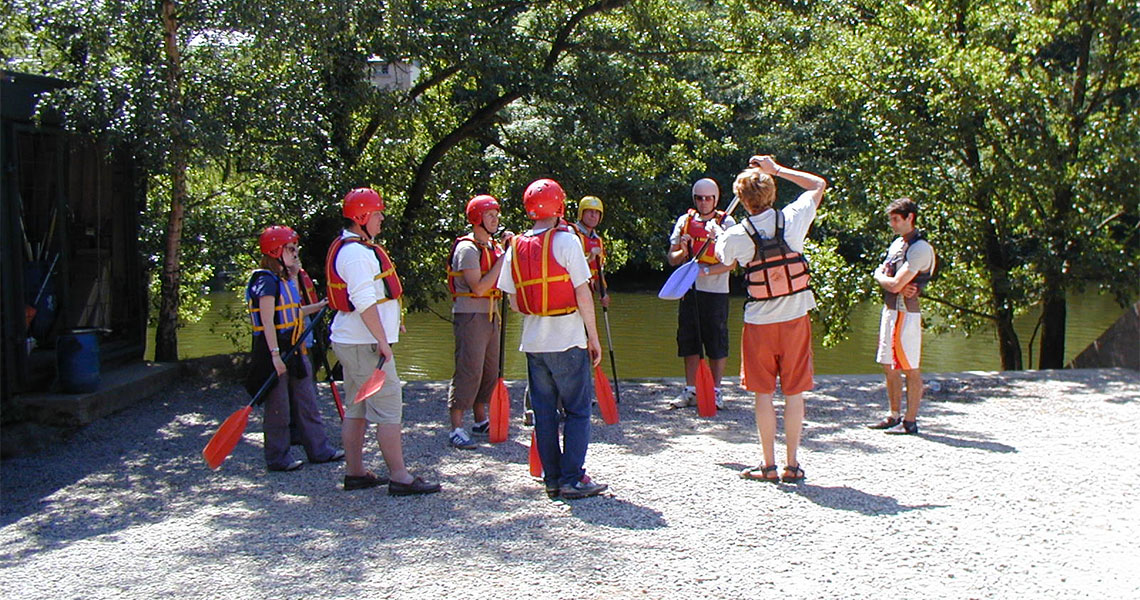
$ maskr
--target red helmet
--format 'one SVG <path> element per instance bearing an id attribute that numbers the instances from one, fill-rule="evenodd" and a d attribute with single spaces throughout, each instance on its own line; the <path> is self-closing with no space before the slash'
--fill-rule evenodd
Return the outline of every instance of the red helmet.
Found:
<path id="1" fill-rule="evenodd" d="M 470 224 L 475 225 L 481 225 L 485 213 L 492 210 L 496 211 L 500 210 L 500 204 L 493 196 L 487 195 L 478 195 L 471 199 L 466 206 L 466 217 Z"/>
<path id="2" fill-rule="evenodd" d="M 529 218 L 537 220 L 553 217 L 562 217 L 564 213 L 564 203 L 566 195 L 562 187 L 555 181 L 551 179 L 538 179 L 530 184 L 526 189 L 523 195 L 524 207 Z"/>
<path id="3" fill-rule="evenodd" d="M 378 192 L 370 188 L 356 188 L 348 192 L 344 198 L 342 212 L 344 216 L 363 226 L 373 212 L 382 211 L 386 208 Z"/>
<path id="4" fill-rule="evenodd" d="M 279 225 L 274 225 L 266 228 L 259 237 L 260 252 L 273 258 L 280 258 L 285 245 L 299 241 L 299 236 L 294 230 L 287 226 Z"/>

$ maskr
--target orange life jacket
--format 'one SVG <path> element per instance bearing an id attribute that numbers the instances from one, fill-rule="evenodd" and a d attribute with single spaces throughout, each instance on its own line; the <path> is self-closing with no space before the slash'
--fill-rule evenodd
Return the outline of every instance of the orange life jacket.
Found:
<path id="1" fill-rule="evenodd" d="M 552 240 L 556 232 L 568 232 L 566 228 L 556 227 L 537 235 L 517 235 L 510 241 L 514 254 L 512 258 L 512 277 L 516 290 L 516 298 L 519 311 L 526 315 L 553 316 L 567 314 L 577 311 L 574 289 L 568 270 L 554 259 Z"/>
<path id="2" fill-rule="evenodd" d="M 348 243 L 359 243 L 371 249 L 375 254 L 380 265 L 381 272 L 374 278 L 383 282 L 386 293 L 386 297 L 378 301 L 377 304 L 400 298 L 403 292 L 402 285 L 392 262 L 384 248 L 378 244 L 366 241 L 358 237 L 339 237 L 332 242 L 329 248 L 326 260 L 327 296 L 331 307 L 336 310 L 346 312 L 353 312 L 355 308 L 350 301 L 346 283 L 336 270 L 336 259 L 341 249 Z"/>
<path id="3" fill-rule="evenodd" d="M 603 239 L 595 232 L 588 232 L 584 230 L 583 226 L 576 225 L 571 229 L 579 238 L 583 246 L 584 254 L 590 268 L 592 287 L 598 279 L 604 260 L 605 255 Z M 594 247 L 600 251 L 596 254 L 593 251 Z"/>
<path id="4" fill-rule="evenodd" d="M 702 221 L 698 219 L 699 213 L 694 209 L 689 209 L 686 215 L 686 219 L 681 230 L 682 235 L 688 234 L 692 238 L 689 244 L 688 250 L 690 257 L 696 252 L 701 252 L 697 262 L 709 264 L 720 264 L 715 255 L 715 247 L 714 243 L 708 243 L 710 238 L 706 225 L 708 221 Z M 709 220 L 713 221 L 722 226 L 727 215 L 724 211 L 715 210 L 713 218 Z"/>
<path id="5" fill-rule="evenodd" d="M 469 292 L 459 292 L 456 285 L 456 281 L 464 276 L 462 270 L 453 270 L 452 266 L 457 246 L 464 241 L 471 241 L 480 251 L 480 264 L 479 268 L 481 277 L 491 270 L 494 263 L 503 253 L 503 249 L 495 240 L 491 240 L 490 248 L 485 246 L 477 241 L 472 233 L 455 239 L 447 259 L 447 285 L 453 301 L 459 297 L 487 298 L 493 300 L 497 300 L 502 297 L 502 292 L 497 287 L 493 287 L 483 294 L 479 295 Z"/>
<path id="6" fill-rule="evenodd" d="M 810 289 L 810 267 L 805 257 L 800 253 L 793 251 L 784 240 L 784 219 L 781 211 L 775 210 L 776 226 L 774 238 L 765 239 L 760 236 L 750 219 L 745 219 L 743 225 L 750 236 L 756 248 L 753 260 L 746 265 L 744 276 L 748 301 L 761 301 L 786 296 Z"/>
<path id="7" fill-rule="evenodd" d="M 304 304 L 313 304 L 319 301 L 316 288 L 314 282 L 304 269 L 300 269 L 298 273 L 298 280 Z"/>

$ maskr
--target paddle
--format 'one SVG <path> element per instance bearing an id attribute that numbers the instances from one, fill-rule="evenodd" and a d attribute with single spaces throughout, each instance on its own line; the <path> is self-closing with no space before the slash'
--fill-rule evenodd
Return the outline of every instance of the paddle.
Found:
<path id="1" fill-rule="evenodd" d="M 698 259 L 712 240 L 710 237 L 700 248 L 689 261 L 678 267 L 670 276 L 662 287 L 658 294 L 659 298 L 667 300 L 677 300 L 683 297 L 694 284 L 699 274 L 699 268 Z M 726 215 L 730 215 L 740 203 L 739 197 L 735 197 L 726 210 Z"/>
<path id="2" fill-rule="evenodd" d="M 324 342 L 320 335 L 314 335 L 315 341 L 318 345 L 322 360 L 322 364 L 326 373 L 327 380 L 330 385 L 338 413 L 341 420 L 343 423 L 345 412 L 341 396 L 333 376 L 333 372 L 327 357 L 329 348 L 324 346 Z"/>
<path id="3" fill-rule="evenodd" d="M 211 469 L 217 469 L 233 450 L 245 431 L 252 408 L 263 402 L 266 394 L 273 386 L 279 376 L 275 370 L 264 383 L 246 406 L 236 411 L 226 419 L 202 451 L 203 458 Z M 329 307 L 325 306 L 305 328 L 299 339 L 303 340 L 310 332 L 316 323 L 322 319 Z M 298 342 L 281 357 L 283 362 L 287 362 L 298 349 L 303 348 L 305 344 Z"/>
<path id="4" fill-rule="evenodd" d="M 500 303 L 500 338 L 499 361 L 499 377 L 491 397 L 489 409 L 489 422 L 488 438 L 490 443 L 500 443 L 507 440 L 509 429 L 509 419 L 510 407 L 508 391 L 503 378 L 505 354 L 505 319 L 506 311 L 505 298 Z"/>
<path id="5" fill-rule="evenodd" d="M 542 477 L 543 471 L 541 460 L 537 446 L 536 435 L 532 429 L 532 433 L 528 457 L 529 471 L 532 477 Z"/>
<path id="6" fill-rule="evenodd" d="M 386 373 L 382 370 L 385 358 L 380 356 L 377 366 L 370 377 L 366 381 L 357 392 L 353 400 L 354 404 L 359 403 L 379 391 L 383 386 L 386 380 Z"/>
<path id="7" fill-rule="evenodd" d="M 618 377 L 614 355 L 611 331 L 608 316 L 608 308 L 604 304 L 602 308 L 607 337 L 607 341 L 612 373 L 613 373 L 613 387 L 616 394 L 616 403 L 620 403 L 620 388 L 618 385 Z M 599 284 L 602 298 L 606 296 L 606 289 L 604 273 L 604 268 L 599 264 Z"/>
<path id="8" fill-rule="evenodd" d="M 607 425 L 612 425 L 619 422 L 619 416 L 613 392 L 611 388 L 610 383 L 600 365 L 594 366 L 594 380 L 595 394 L 601 416 Z"/>

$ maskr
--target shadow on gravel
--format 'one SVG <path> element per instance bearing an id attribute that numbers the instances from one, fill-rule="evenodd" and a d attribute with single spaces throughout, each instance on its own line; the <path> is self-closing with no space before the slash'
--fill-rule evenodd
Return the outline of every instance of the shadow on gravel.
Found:
<path id="1" fill-rule="evenodd" d="M 919 432 L 918 437 L 924 440 L 940 443 L 954 447 L 975 449 L 999 453 L 1014 453 L 1019 452 L 1015 447 L 997 442 L 969 439 L 961 437 L 931 433 L 924 430 Z"/>
<path id="2" fill-rule="evenodd" d="M 781 485 L 780 489 L 787 493 L 799 495 L 822 507 L 838 510 L 853 511 L 867 516 L 884 515 L 893 515 L 916 510 L 926 510 L 944 507 L 946 505 L 933 505 L 929 504 L 912 506 L 900 504 L 895 498 L 870 494 L 847 486 L 833 487 L 818 486 L 809 484 L 802 484 L 794 487 Z"/>
<path id="3" fill-rule="evenodd" d="M 662 514 L 656 510 L 634 504 L 626 500 L 608 496 L 572 501 L 567 501 L 574 516 L 590 524 L 632 530 L 646 530 L 662 528 L 669 526 Z"/>

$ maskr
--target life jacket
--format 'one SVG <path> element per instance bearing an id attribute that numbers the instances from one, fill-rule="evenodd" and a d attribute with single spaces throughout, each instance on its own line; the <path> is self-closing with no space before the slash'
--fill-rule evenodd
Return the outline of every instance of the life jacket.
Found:
<path id="1" fill-rule="evenodd" d="M 493 301 L 501 298 L 502 292 L 497 287 L 493 287 L 481 296 L 470 292 L 459 292 L 455 282 L 463 277 L 463 270 L 453 270 L 452 266 L 458 244 L 464 241 L 472 242 L 480 251 L 480 263 L 479 268 L 481 277 L 490 271 L 495 261 L 503 254 L 503 249 L 493 238 L 489 248 L 477 241 L 473 234 L 468 234 L 454 240 L 447 259 L 447 285 L 453 301 L 459 297 L 487 298 Z"/>
<path id="2" fill-rule="evenodd" d="M 350 313 L 356 309 L 349 300 L 347 286 L 345 281 L 336 270 L 336 259 L 341 249 L 348 243 L 359 243 L 371 249 L 379 261 L 381 272 L 374 278 L 383 282 L 386 297 L 378 301 L 377 304 L 401 298 L 403 291 L 402 285 L 392 262 L 384 248 L 378 244 L 363 240 L 359 237 L 339 237 L 332 242 L 329 248 L 326 260 L 327 296 L 331 307 L 336 310 Z"/>
<path id="3" fill-rule="evenodd" d="M 578 236 L 583 246 L 584 254 L 589 266 L 591 275 L 591 287 L 597 282 L 604 260 L 605 255 L 603 238 L 594 231 L 586 231 L 583 225 L 576 224 L 572 227 L 572 231 Z M 600 251 L 596 254 L 593 251 L 594 247 Z"/>
<path id="4" fill-rule="evenodd" d="M 752 239 L 756 249 L 753 260 L 746 265 L 744 272 L 744 281 L 749 301 L 762 301 L 787 296 L 810 289 L 810 265 L 802 254 L 792 250 L 784 240 L 784 218 L 781 211 L 775 210 L 776 225 L 774 236 L 770 239 L 762 238 L 749 218 L 744 220 L 743 226 Z"/>
<path id="5" fill-rule="evenodd" d="M 907 258 L 910 248 L 919 241 L 927 241 L 921 230 L 914 229 L 909 236 L 904 236 L 901 251 L 892 256 L 887 256 L 884 265 L 884 273 L 890 277 L 894 276 L 903 263 L 908 262 Z M 937 256 L 935 255 L 930 271 L 919 271 L 910 282 L 918 287 L 920 294 L 929 282 L 935 276 L 937 269 Z M 903 299 L 907 312 L 920 312 L 919 296 Z M 893 309 L 897 306 L 899 294 L 884 290 L 883 294 L 885 305 Z M 933 255 L 933 246 L 930 247 Z"/>
<path id="6" fill-rule="evenodd" d="M 688 249 L 690 257 L 696 252 L 701 252 L 697 262 L 709 264 L 719 264 L 720 260 L 716 259 L 714 243 L 709 243 L 710 236 L 706 227 L 708 222 L 697 219 L 699 213 L 694 209 L 688 209 L 686 219 L 681 229 L 681 235 L 688 234 L 691 238 Z M 713 218 L 708 221 L 714 221 L 719 225 L 723 225 L 727 215 L 724 211 L 715 210 Z"/>
<path id="7" fill-rule="evenodd" d="M 313 304 L 319 301 L 315 284 L 311 278 L 304 269 L 300 269 L 298 273 L 298 280 L 303 300 L 304 305 Z"/>
<path id="8" fill-rule="evenodd" d="M 572 282 L 568 270 L 556 261 L 553 252 L 553 236 L 558 232 L 570 232 L 565 228 L 558 226 L 537 235 L 517 235 L 512 238 L 511 245 L 514 254 L 512 258 L 512 277 L 516 290 L 516 298 L 519 311 L 524 314 L 543 316 L 554 316 L 572 313 L 578 310 Z"/>
<path id="9" fill-rule="evenodd" d="M 252 287 L 255 281 L 264 274 L 268 274 L 276 280 L 277 286 L 273 327 L 279 337 L 286 332 L 292 334 L 288 337 L 290 344 L 295 344 L 304 329 L 304 323 L 301 308 L 304 302 L 301 292 L 296 285 L 282 279 L 270 271 L 263 269 L 257 269 L 252 273 L 246 288 L 246 298 L 255 337 L 263 335 L 266 327 L 261 318 L 259 299 L 252 296 Z"/>

